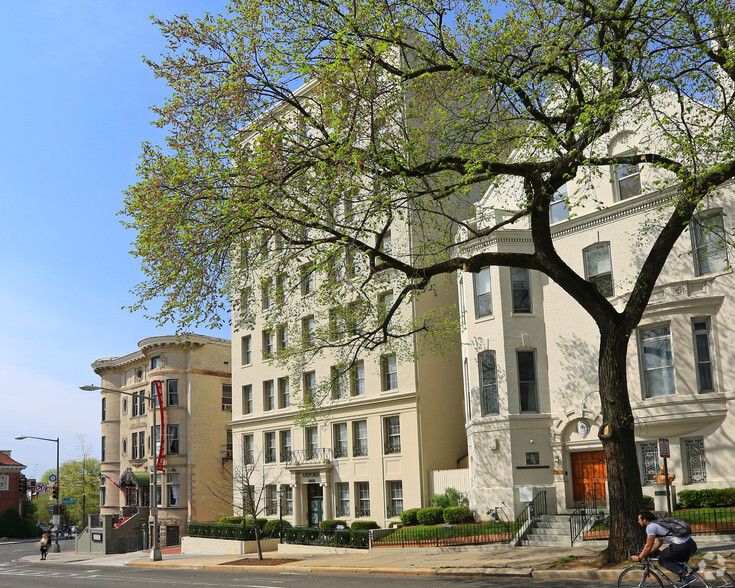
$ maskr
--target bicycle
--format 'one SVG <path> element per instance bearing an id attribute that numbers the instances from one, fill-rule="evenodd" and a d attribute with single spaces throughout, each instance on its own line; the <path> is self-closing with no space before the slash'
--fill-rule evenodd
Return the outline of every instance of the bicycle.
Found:
<path id="1" fill-rule="evenodd" d="M 618 588 L 651 588 L 656 587 L 663 588 L 665 581 L 668 586 L 678 587 L 679 583 L 672 581 L 657 564 L 658 558 L 645 558 L 643 562 L 632 565 L 622 571 L 618 579 Z M 723 567 L 718 568 L 713 566 L 702 565 L 703 561 L 697 569 L 690 567 L 687 563 L 683 563 L 687 570 L 687 574 L 693 573 L 697 580 L 687 586 L 693 588 L 714 588 L 735 587 L 735 581 Z"/>

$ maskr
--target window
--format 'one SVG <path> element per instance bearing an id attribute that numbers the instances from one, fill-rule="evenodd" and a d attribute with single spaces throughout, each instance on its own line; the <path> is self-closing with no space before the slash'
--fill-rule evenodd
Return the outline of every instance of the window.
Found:
<path id="1" fill-rule="evenodd" d="M 388 255 L 393 255 L 392 248 L 392 237 L 390 231 L 387 231 L 383 236 L 381 241 L 379 245 L 379 250 Z"/>
<path id="2" fill-rule="evenodd" d="M 714 391 L 714 386 L 710 348 L 710 324 L 709 319 L 694 319 L 692 322 L 694 342 L 695 359 L 697 364 L 697 372 L 698 390 L 701 392 L 709 392 Z"/>
<path id="3" fill-rule="evenodd" d="M 232 410 L 232 388 L 231 384 L 227 384 L 223 383 L 221 386 L 222 392 L 221 396 L 222 400 L 222 410 Z"/>
<path id="4" fill-rule="evenodd" d="M 329 335 L 331 341 L 339 341 L 344 335 L 342 323 L 343 323 L 342 316 L 342 311 L 338 306 L 329 310 Z"/>
<path id="5" fill-rule="evenodd" d="M 101 421 L 105 421 L 106 419 L 106 402 L 107 398 L 102 398 L 101 401 Z"/>
<path id="6" fill-rule="evenodd" d="M 272 235 L 268 234 L 261 234 L 261 254 L 264 260 L 270 258 L 273 249 L 272 244 Z"/>
<path id="7" fill-rule="evenodd" d="M 271 484 L 266 486 L 265 491 L 265 514 L 271 516 L 278 515 L 278 494 L 276 485 Z"/>
<path id="8" fill-rule="evenodd" d="M 367 421 L 362 421 L 357 421 L 353 423 L 353 456 L 357 457 L 360 456 L 368 456 Z"/>
<path id="9" fill-rule="evenodd" d="M 155 456 L 159 453 L 159 449 L 161 446 L 161 425 L 156 425 L 155 427 L 151 427 L 151 437 L 154 441 L 153 442 L 155 447 L 152 452 Z"/>
<path id="10" fill-rule="evenodd" d="M 314 343 L 314 339 L 315 323 L 313 316 L 309 316 L 302 319 L 302 341 L 305 348 L 313 347 Z"/>
<path id="11" fill-rule="evenodd" d="M 293 515 L 293 488 L 289 485 L 285 484 L 281 485 L 282 499 L 282 503 L 283 515 Z"/>
<path id="12" fill-rule="evenodd" d="M 127 439 L 122 439 L 122 453 L 124 456 L 127 455 Z"/>
<path id="13" fill-rule="evenodd" d="M 279 351 L 285 351 L 288 347 L 288 325 L 280 325 L 277 330 L 277 342 Z"/>
<path id="14" fill-rule="evenodd" d="M 315 290 L 315 271 L 313 266 L 309 265 L 306 265 L 301 267 L 301 291 L 302 295 L 307 295 L 313 293 Z"/>
<path id="15" fill-rule="evenodd" d="M 655 443 L 644 443 L 640 444 L 640 460 L 642 483 L 644 485 L 657 485 L 654 476 L 659 475 L 659 457 L 658 444 L 654 442 Z"/>
<path id="16" fill-rule="evenodd" d="M 336 508 L 336 516 L 339 517 L 350 518 L 350 504 L 349 483 L 336 483 L 336 490 L 337 501 Z"/>
<path id="17" fill-rule="evenodd" d="M 387 508 L 387 516 L 390 518 L 398 517 L 403 511 L 402 481 L 387 481 L 387 488 L 388 503 Z"/>
<path id="18" fill-rule="evenodd" d="M 275 296 L 276 302 L 280 305 L 285 304 L 287 287 L 288 287 L 287 278 L 285 274 L 280 273 L 276 275 L 275 282 Z"/>
<path id="19" fill-rule="evenodd" d="M 279 408 L 286 408 L 290 406 L 290 386 L 288 377 L 283 377 L 278 379 Z"/>
<path id="20" fill-rule="evenodd" d="M 314 371 L 304 373 L 303 377 L 304 387 L 304 402 L 311 402 L 314 400 L 314 396 L 316 389 L 316 376 Z"/>
<path id="21" fill-rule="evenodd" d="M 253 435 L 243 435 L 243 463 L 246 465 L 250 464 L 254 464 L 254 440 Z"/>
<path id="22" fill-rule="evenodd" d="M 290 430 L 280 431 L 280 458 L 281 462 L 289 462 L 292 456 L 291 431 Z"/>
<path id="23" fill-rule="evenodd" d="M 146 410 L 146 401 L 145 392 L 146 391 L 142 390 L 139 393 L 139 413 L 141 416 L 145 414 Z"/>
<path id="24" fill-rule="evenodd" d="M 125 414 L 127 414 L 128 410 L 128 399 L 127 397 L 122 399 L 122 412 Z"/>
<path id="25" fill-rule="evenodd" d="M 307 459 L 312 459 L 316 457 L 318 452 L 319 446 L 318 426 L 310 426 L 305 428 L 305 442 L 307 457 Z"/>
<path id="26" fill-rule="evenodd" d="M 228 429 L 226 432 L 225 458 L 232 459 L 233 451 L 233 434 L 231 429 Z"/>
<path id="27" fill-rule="evenodd" d="M 167 406 L 179 406 L 178 383 L 178 379 L 166 380 L 167 400 Z"/>
<path id="28" fill-rule="evenodd" d="M 253 409 L 253 402 L 252 385 L 243 385 L 242 388 L 242 414 L 248 414 L 252 413 Z"/>
<path id="29" fill-rule="evenodd" d="M 145 432 L 141 430 L 138 434 L 139 438 L 139 456 L 141 459 L 145 457 Z"/>
<path id="30" fill-rule="evenodd" d="M 550 222 L 551 224 L 565 220 L 569 217 L 570 211 L 568 207 L 568 192 L 567 185 L 563 184 L 552 197 L 549 209 L 550 217 Z"/>
<path id="31" fill-rule="evenodd" d="M 270 330 L 263 330 L 262 335 L 263 344 L 262 349 L 262 355 L 263 359 L 267 359 L 271 357 L 274 351 L 272 334 Z"/>
<path id="32" fill-rule="evenodd" d="M 401 449 L 400 426 L 400 420 L 398 415 L 384 418 L 384 454 L 388 455 L 389 454 L 400 453 Z"/>
<path id="33" fill-rule="evenodd" d="M 621 201 L 639 194 L 641 190 L 640 175 L 638 164 L 634 163 L 620 163 L 615 166 L 614 172 L 614 176 L 618 197 Z M 634 155 L 633 151 L 620 155 Z"/>
<path id="34" fill-rule="evenodd" d="M 727 237 L 724 229 L 722 211 L 715 211 L 695 216 L 692 221 L 692 229 L 693 249 L 695 261 L 695 271 L 698 276 L 725 270 L 729 267 L 727 252 Z"/>
<path id="35" fill-rule="evenodd" d="M 133 433 L 131 439 L 131 459 L 135 460 L 138 459 L 138 438 L 137 433 Z"/>
<path id="36" fill-rule="evenodd" d="M 476 317 L 482 317 L 492 315 L 492 304 L 490 278 L 490 268 L 487 267 L 480 270 L 474 277 L 475 301 L 475 309 Z"/>
<path id="37" fill-rule="evenodd" d="M 398 388 L 397 373 L 397 363 L 395 353 L 381 357 L 381 372 L 383 388 L 381 388 L 385 391 L 393 390 Z"/>
<path id="38" fill-rule="evenodd" d="M 675 377 L 670 334 L 670 329 L 667 325 L 658 327 L 639 329 L 640 348 L 642 353 L 643 370 L 645 376 L 644 389 L 646 398 L 657 396 L 675 394 Z"/>
<path id="39" fill-rule="evenodd" d="M 343 399 L 347 397 L 347 392 L 345 380 L 345 370 L 338 366 L 332 366 L 330 369 L 330 383 L 332 399 Z"/>
<path id="40" fill-rule="evenodd" d="M 370 501 L 369 482 L 355 482 L 355 494 L 357 498 L 357 506 L 355 514 L 356 518 L 366 517 L 370 516 Z"/>
<path id="41" fill-rule="evenodd" d="M 250 289 L 246 288 L 241 292 L 240 299 L 240 312 L 242 319 L 246 318 L 249 314 L 251 310 L 251 297 L 252 293 Z"/>
<path id="42" fill-rule="evenodd" d="M 346 259 L 345 261 L 348 277 L 353 278 L 361 275 L 363 262 L 362 253 L 357 250 L 349 250 L 346 255 Z"/>
<path id="43" fill-rule="evenodd" d="M 686 462 L 686 478 L 688 484 L 707 481 L 705 451 L 703 438 L 696 439 L 684 439 L 684 451 Z"/>
<path id="44" fill-rule="evenodd" d="M 265 432 L 264 435 L 264 459 L 265 463 L 274 463 L 276 460 L 276 432 Z"/>
<path id="45" fill-rule="evenodd" d="M 365 381 L 364 362 L 360 360 L 354 363 L 350 372 L 350 387 L 352 396 L 360 396 L 365 394 Z"/>
<path id="46" fill-rule="evenodd" d="M 102 435 L 101 440 L 101 460 L 102 462 L 106 461 L 106 437 Z"/>
<path id="47" fill-rule="evenodd" d="M 520 407 L 520 412 L 539 412 L 537 392 L 535 351 L 517 351 L 519 389 Z"/>
<path id="48" fill-rule="evenodd" d="M 179 453 L 179 424 L 171 424 L 166 426 L 166 432 L 167 436 L 166 441 L 166 453 L 170 455 L 174 455 Z"/>
<path id="49" fill-rule="evenodd" d="M 530 285 L 530 271 L 526 268 L 514 268 L 510 268 L 511 276 L 513 311 L 515 313 L 532 313 Z"/>
<path id="50" fill-rule="evenodd" d="M 274 380 L 269 380 L 264 382 L 263 383 L 263 411 L 270 411 L 275 409 L 275 397 Z"/>
<path id="51" fill-rule="evenodd" d="M 158 381 L 153 381 L 150 386 L 150 391 L 151 407 L 155 408 L 160 406 L 158 393 L 157 388 Z M 164 398 L 163 396 L 164 392 L 163 393 L 163 387 L 161 389 L 161 398 L 160 402 L 163 402 Z M 161 386 L 163 386 L 163 383 L 161 380 Z"/>
<path id="52" fill-rule="evenodd" d="M 347 324 L 348 334 L 352 336 L 361 335 L 363 332 L 365 317 L 365 305 L 359 302 L 352 302 L 347 307 Z"/>
<path id="53" fill-rule="evenodd" d="M 348 453 L 347 424 L 344 423 L 333 424 L 333 450 L 335 458 L 347 457 Z"/>
<path id="54" fill-rule="evenodd" d="M 378 319 L 380 323 L 384 322 L 392 306 L 393 302 L 393 291 L 388 291 L 390 292 L 385 292 L 378 295 L 377 303 L 378 315 Z"/>
<path id="55" fill-rule="evenodd" d="M 132 407 L 131 416 L 134 417 L 138 416 L 138 401 L 137 394 L 133 393 L 132 403 Z"/>
<path id="56" fill-rule="evenodd" d="M 180 507 L 180 474 L 176 473 L 169 473 L 167 476 L 167 507 Z"/>
<path id="57" fill-rule="evenodd" d="M 498 396 L 496 362 L 495 353 L 491 351 L 486 351 L 478 354 L 478 360 L 480 375 L 480 401 L 481 415 L 496 414 L 499 412 L 499 403 Z"/>
<path id="58" fill-rule="evenodd" d="M 106 503 L 106 488 L 101 486 L 100 491 L 100 505 L 105 507 Z"/>
<path id="59" fill-rule="evenodd" d="M 248 365 L 252 363 L 252 348 L 251 337 L 252 336 L 249 335 L 241 337 L 241 365 Z"/>
<path id="60" fill-rule="evenodd" d="M 610 249 L 608 243 L 603 243 L 587 248 L 583 252 L 586 280 L 595 285 L 600 293 L 606 297 L 611 297 L 614 293 Z"/>
<path id="61" fill-rule="evenodd" d="M 273 285 L 271 279 L 267 280 L 264 280 L 261 286 L 262 305 L 262 309 L 265 310 L 269 309 L 273 304 Z"/>
<path id="62" fill-rule="evenodd" d="M 156 356 L 151 357 L 150 364 L 150 369 L 152 370 L 157 369 L 162 366 L 160 366 L 160 355 Z"/>

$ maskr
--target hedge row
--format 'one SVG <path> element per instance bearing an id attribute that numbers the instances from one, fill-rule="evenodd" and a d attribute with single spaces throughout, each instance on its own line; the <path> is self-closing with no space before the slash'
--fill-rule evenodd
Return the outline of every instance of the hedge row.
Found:
<path id="1" fill-rule="evenodd" d="M 416 508 L 403 511 L 400 516 L 402 523 L 406 526 L 411 526 L 419 524 L 428 526 L 443 523 L 452 524 L 471 523 L 474 519 L 471 511 L 467 507 L 461 506 L 443 508 L 437 507 L 432 507 L 421 509 Z"/>
<path id="2" fill-rule="evenodd" d="M 677 493 L 677 500 L 683 508 L 706 508 L 735 506 L 735 488 L 710 488 L 712 489 L 692 490 L 683 490 Z"/>
<path id="3" fill-rule="evenodd" d="M 197 523 L 193 522 L 188 525 L 187 530 L 187 535 L 194 537 L 203 537 L 251 541 L 255 540 L 254 528 L 252 524 L 246 524 L 244 528 L 242 523 L 238 524 L 216 523 Z M 258 524 L 261 538 L 277 538 L 279 535 L 279 519 L 273 520 L 262 519 L 258 519 Z M 292 526 L 288 521 L 284 520 L 282 523 L 284 531 Z"/>

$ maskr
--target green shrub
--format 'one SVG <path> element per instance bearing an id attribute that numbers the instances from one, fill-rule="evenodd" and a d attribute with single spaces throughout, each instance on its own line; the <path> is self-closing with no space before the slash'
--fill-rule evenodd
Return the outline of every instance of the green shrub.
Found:
<path id="1" fill-rule="evenodd" d="M 425 525 L 435 525 L 443 522 L 443 508 L 435 507 L 430 507 L 428 508 L 420 509 L 417 514 L 417 519 L 420 524 Z"/>
<path id="2" fill-rule="evenodd" d="M 679 502 L 683 508 L 710 508 L 735 506 L 735 488 L 710 488 L 699 490 L 684 490 L 678 493 L 677 497 Z"/>
<path id="3" fill-rule="evenodd" d="M 25 528 L 23 520 L 18 512 L 15 508 L 9 507 L 0 518 L 0 537 L 4 537 L 21 538 L 25 537 Z"/>
<path id="4" fill-rule="evenodd" d="M 458 506 L 454 507 L 449 507 L 443 510 L 443 519 L 445 523 L 451 524 L 456 525 L 454 524 L 469 523 L 474 522 L 474 518 L 470 509 L 464 506 Z"/>
<path id="5" fill-rule="evenodd" d="M 341 526 L 345 529 L 349 529 L 349 526 L 345 520 L 330 519 L 332 520 L 325 520 L 321 521 L 320 526 L 321 530 L 336 530 L 337 526 Z"/>
<path id="6" fill-rule="evenodd" d="M 219 524 L 232 524 L 237 525 L 237 524 L 241 525 L 243 521 L 243 516 L 226 516 L 221 518 L 216 522 Z"/>
<path id="7" fill-rule="evenodd" d="M 374 521 L 356 521 L 352 523 L 351 528 L 353 531 L 357 530 L 364 531 L 368 531 L 374 529 L 378 529 L 381 527 Z"/>
<path id="8" fill-rule="evenodd" d="M 655 508 L 654 499 L 654 498 L 650 496 L 644 495 L 643 498 L 643 508 L 647 510 L 651 510 L 651 511 Z"/>
<path id="9" fill-rule="evenodd" d="M 451 506 L 449 497 L 445 494 L 436 494 L 431 496 L 430 501 L 433 506 L 439 508 L 446 508 Z"/>
<path id="10" fill-rule="evenodd" d="M 262 532 L 264 537 L 270 537 L 274 538 L 279 536 L 279 518 L 274 520 L 269 520 L 265 525 Z M 291 523 L 287 520 L 283 520 L 282 523 L 284 531 L 287 529 L 292 527 Z"/>
<path id="11" fill-rule="evenodd" d="M 420 509 L 418 508 L 411 508 L 413 509 L 404 510 L 400 515 L 401 522 L 406 526 L 417 525 L 418 523 L 417 514 Z"/>
<path id="12" fill-rule="evenodd" d="M 445 489 L 445 495 L 449 498 L 450 506 L 455 506 L 468 507 L 469 503 L 468 498 L 466 493 L 460 491 L 450 487 Z"/>

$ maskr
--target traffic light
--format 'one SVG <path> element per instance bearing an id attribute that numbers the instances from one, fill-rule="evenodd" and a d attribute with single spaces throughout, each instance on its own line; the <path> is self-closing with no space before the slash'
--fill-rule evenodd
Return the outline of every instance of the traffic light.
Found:
<path id="1" fill-rule="evenodd" d="M 18 488 L 20 493 L 25 494 L 27 491 L 27 479 L 23 477 L 19 479 L 19 484 Z"/>
<path id="2" fill-rule="evenodd" d="M 62 504 L 59 506 L 59 514 L 63 515 L 65 512 L 66 505 Z"/>
<path id="3" fill-rule="evenodd" d="M 52 488 L 52 498 L 54 499 L 58 499 L 58 486 L 54 485 Z"/>

